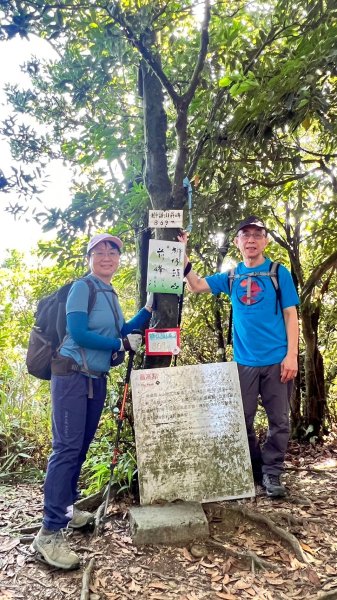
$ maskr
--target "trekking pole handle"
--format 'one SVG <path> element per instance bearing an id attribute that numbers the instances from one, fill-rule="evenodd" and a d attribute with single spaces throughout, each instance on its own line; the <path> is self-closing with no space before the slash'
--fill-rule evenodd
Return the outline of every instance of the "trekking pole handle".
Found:
<path id="1" fill-rule="evenodd" d="M 126 375 L 125 379 L 125 383 L 128 384 L 130 380 L 131 371 L 133 366 L 133 362 L 135 355 L 135 351 L 131 350 L 129 352 L 129 358 L 128 362 Z M 142 331 L 138 329 L 135 329 L 130 332 L 133 334 L 137 334 L 142 335 Z"/>

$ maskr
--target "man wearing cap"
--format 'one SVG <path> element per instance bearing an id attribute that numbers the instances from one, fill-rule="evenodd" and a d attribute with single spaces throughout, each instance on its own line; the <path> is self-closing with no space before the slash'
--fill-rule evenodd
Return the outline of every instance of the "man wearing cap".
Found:
<path id="1" fill-rule="evenodd" d="M 59 568 L 72 569 L 79 567 L 79 558 L 71 549 L 63 531 L 66 527 L 81 528 L 94 519 L 91 513 L 80 511 L 74 504 L 79 494 L 77 486 L 81 468 L 99 423 L 106 395 L 106 377 L 111 365 L 120 363 L 124 356 L 124 350 L 137 352 L 143 337 L 138 333 L 131 333 L 135 329 L 141 329 L 148 324 L 152 309 L 150 295 L 146 306 L 126 323 L 117 296 L 111 284 L 111 280 L 119 265 L 122 242 L 119 238 L 103 232 L 91 238 L 87 247 L 87 258 L 91 274 L 74 282 L 67 297 L 66 309 L 67 321 L 67 333 L 52 364 L 51 392 L 52 396 L 52 430 L 53 436 L 52 453 L 49 459 L 44 488 L 44 513 L 43 524 L 33 543 L 33 548 L 42 554 L 47 563 Z M 89 311 L 90 296 L 94 291 L 94 303 Z"/>
<path id="2" fill-rule="evenodd" d="M 300 302 L 290 273 L 282 264 L 278 268 L 278 280 L 280 292 L 280 302 L 276 302 L 276 292 L 270 277 L 264 276 L 270 272 L 271 262 L 263 253 L 268 243 L 266 224 L 258 217 L 252 214 L 237 226 L 234 243 L 241 253 L 243 261 L 236 266 L 232 289 L 229 282 L 229 272 L 218 273 L 201 279 L 193 270 L 185 254 L 185 272 L 189 291 L 197 293 L 210 292 L 214 294 L 224 293 L 230 296 L 233 310 L 233 343 L 234 359 L 237 363 L 240 381 L 249 446 L 255 482 L 263 485 L 269 497 L 284 497 L 287 491 L 279 479 L 284 469 L 284 459 L 289 437 L 289 402 L 293 381 L 297 373 L 298 337 L 298 321 L 296 305 Z M 257 409 L 259 395 L 268 419 L 268 431 L 264 445 L 260 447 L 254 429 L 254 420 Z M 184 233 L 177 237 L 182 242 L 186 244 L 188 236 Z"/>

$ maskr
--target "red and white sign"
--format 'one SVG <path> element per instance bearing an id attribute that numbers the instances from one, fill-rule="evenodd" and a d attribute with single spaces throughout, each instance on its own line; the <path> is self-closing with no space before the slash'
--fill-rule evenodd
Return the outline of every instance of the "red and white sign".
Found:
<path id="1" fill-rule="evenodd" d="M 167 329 L 146 329 L 145 333 L 146 355 L 177 355 L 180 351 L 180 328 L 169 328 Z"/>

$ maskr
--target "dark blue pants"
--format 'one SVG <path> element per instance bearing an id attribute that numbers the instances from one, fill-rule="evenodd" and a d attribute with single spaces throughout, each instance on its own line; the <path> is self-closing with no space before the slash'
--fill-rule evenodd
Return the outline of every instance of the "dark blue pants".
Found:
<path id="1" fill-rule="evenodd" d="M 47 529 L 56 531 L 66 526 L 72 515 L 72 506 L 78 495 L 77 485 L 82 465 L 86 457 L 87 451 L 97 429 L 106 396 L 106 377 L 93 379 L 93 398 L 88 400 L 88 378 L 79 372 L 70 375 L 62 376 L 52 375 L 51 383 L 52 403 L 52 430 L 53 436 L 52 453 L 49 459 L 44 487 L 44 515 L 43 524 Z"/>
<path id="2" fill-rule="evenodd" d="M 294 382 L 280 383 L 280 364 L 261 367 L 251 367 L 238 364 L 238 370 L 250 453 L 254 477 L 258 479 L 259 471 L 272 475 L 279 475 L 284 469 L 284 460 L 289 438 L 289 402 Z M 261 449 L 256 436 L 254 426 L 254 419 L 257 411 L 259 394 L 268 419 L 268 430 L 265 442 Z"/>

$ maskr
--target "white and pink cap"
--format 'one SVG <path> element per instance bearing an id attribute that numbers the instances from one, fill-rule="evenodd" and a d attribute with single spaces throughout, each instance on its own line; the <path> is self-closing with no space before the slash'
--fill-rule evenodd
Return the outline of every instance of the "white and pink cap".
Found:
<path id="1" fill-rule="evenodd" d="M 118 248 L 120 250 L 122 249 L 123 245 L 122 241 L 117 237 L 107 233 L 102 233 L 96 235 L 92 237 L 88 243 L 87 248 L 87 254 L 91 253 L 90 252 L 98 243 L 103 242 L 111 242 L 115 244 Z"/>

